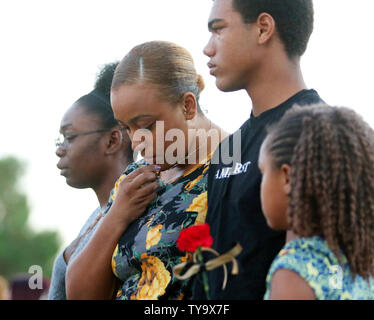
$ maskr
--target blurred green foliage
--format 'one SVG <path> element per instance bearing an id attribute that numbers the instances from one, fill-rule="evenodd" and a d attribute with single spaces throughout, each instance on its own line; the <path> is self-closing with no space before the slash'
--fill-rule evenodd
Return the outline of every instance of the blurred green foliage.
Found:
<path id="1" fill-rule="evenodd" d="M 42 267 L 44 276 L 50 278 L 52 273 L 53 261 L 61 245 L 61 241 L 57 232 L 51 231 L 36 232 L 29 227 L 28 220 L 30 210 L 27 201 L 27 197 L 20 190 L 19 185 L 20 179 L 24 172 L 24 164 L 14 157 L 0 158 L 0 274 L 8 279 L 13 275 L 20 273 L 27 273 L 31 265 L 38 265 Z"/>

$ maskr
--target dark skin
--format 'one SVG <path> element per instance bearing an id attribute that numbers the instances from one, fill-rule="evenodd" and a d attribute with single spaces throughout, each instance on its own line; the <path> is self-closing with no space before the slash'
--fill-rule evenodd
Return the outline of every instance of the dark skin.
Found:
<path id="1" fill-rule="evenodd" d="M 268 224 L 272 228 L 278 230 L 287 230 L 287 210 L 289 199 L 289 195 L 291 191 L 291 179 L 290 181 L 291 167 L 285 163 L 280 168 L 276 168 L 273 163 L 273 159 L 267 150 L 266 138 L 261 147 L 260 152 L 258 165 L 262 174 L 261 193 L 261 198 L 262 208 Z M 313 290 L 305 280 L 299 274 L 287 269 L 279 269 L 274 274 L 271 280 L 271 285 L 270 300 L 315 300 L 316 298 Z M 291 231 L 288 232 L 286 242 L 290 241 L 298 237 Z"/>
<path id="2" fill-rule="evenodd" d="M 296 273 L 290 270 L 286 269 L 278 269 L 274 274 L 271 281 L 271 287 L 270 300 L 317 300 L 313 290 L 305 280 Z"/>
<path id="3" fill-rule="evenodd" d="M 95 193 L 101 207 L 105 206 L 108 200 L 110 192 L 113 187 L 114 183 L 121 173 L 127 167 L 128 161 L 124 155 L 124 149 L 129 141 L 122 138 L 122 134 L 118 127 L 106 132 L 95 133 L 73 137 L 74 133 L 84 132 L 97 130 L 102 128 L 100 121 L 96 116 L 89 114 L 80 104 L 74 104 L 65 114 L 61 122 L 60 133 L 64 135 L 66 139 L 66 145 L 57 148 L 56 154 L 60 159 L 57 165 L 69 185 L 76 188 L 91 188 Z M 64 261 L 68 264 L 71 256 L 75 251 L 81 240 L 85 235 L 76 239 L 64 250 Z"/>
<path id="4" fill-rule="evenodd" d="M 254 116 L 257 116 L 266 111 L 277 106 L 299 91 L 306 88 L 301 71 L 299 59 L 290 60 L 276 31 L 274 19 L 267 13 L 261 14 L 255 23 L 245 25 L 239 12 L 233 10 L 231 1 L 223 0 L 215 0 L 208 21 L 208 27 L 212 37 L 204 49 L 204 54 L 210 58 L 208 65 L 211 70 L 211 74 L 216 77 L 216 84 L 219 89 L 226 92 L 245 89 L 252 100 Z"/>
<path id="5" fill-rule="evenodd" d="M 208 28 L 211 33 L 211 37 L 204 49 L 204 54 L 210 58 L 208 64 L 211 74 L 216 77 L 216 84 L 219 89 L 226 92 L 236 91 L 242 89 L 246 90 L 252 102 L 252 112 L 255 117 L 279 105 L 300 91 L 307 88 L 304 82 L 300 66 L 300 57 L 290 59 L 282 42 L 277 33 L 275 21 L 272 16 L 266 13 L 260 14 L 256 22 L 249 24 L 244 23 L 241 14 L 233 9 L 231 0 L 215 0 L 211 12 L 208 22 Z M 311 289 L 302 278 L 295 274 L 286 270 L 280 270 L 275 274 L 272 284 L 271 299 L 291 299 L 298 296 L 304 299 L 313 298 Z M 287 238 L 291 239 L 294 235 L 288 233 Z M 292 282 L 292 286 L 287 285 Z"/>
<path id="6" fill-rule="evenodd" d="M 126 86 L 117 90 L 112 93 L 112 100 L 113 108 L 116 118 L 123 127 L 128 133 L 132 142 L 133 149 L 137 148 L 140 144 L 133 136 L 137 130 L 145 129 L 149 130 L 153 138 L 153 148 L 149 147 L 142 151 L 142 155 L 148 162 L 160 165 L 161 169 L 161 179 L 168 181 L 176 179 L 178 176 L 194 167 L 195 163 L 175 166 L 177 167 L 167 171 L 171 166 L 168 162 L 168 159 L 164 159 L 165 152 L 172 143 L 171 141 L 163 141 L 164 148 L 160 150 L 155 146 L 159 143 L 156 129 L 156 121 L 163 121 L 164 129 L 164 137 L 170 129 L 177 128 L 183 132 L 184 137 L 188 137 L 188 129 L 203 129 L 207 131 L 211 129 L 218 131 L 218 141 L 215 143 L 208 139 L 208 141 L 200 141 L 201 148 L 206 147 L 208 155 L 215 148 L 217 143 L 224 138 L 227 134 L 214 124 L 201 113 L 197 113 L 197 102 L 195 96 L 189 92 L 185 93 L 182 101 L 175 106 L 166 100 L 160 99 L 157 88 L 148 84 L 135 84 L 137 85 Z M 184 142 L 183 149 L 188 151 L 188 147 L 191 142 L 186 138 Z M 200 149 L 196 151 L 196 159 L 199 159 Z M 147 160 L 147 153 L 154 156 Z M 158 156 L 164 163 L 158 161 Z"/>
<path id="7" fill-rule="evenodd" d="M 167 181 L 176 179 L 196 164 L 190 164 L 179 165 L 170 169 L 170 164 L 157 164 L 157 156 L 156 143 L 153 144 L 154 149 L 147 145 L 143 154 L 148 162 L 155 164 L 143 167 L 133 172 L 124 178 L 119 185 L 116 197 L 110 209 L 101 222 L 87 245 L 79 254 L 68 267 L 66 277 L 67 299 L 112 299 L 117 291 L 119 282 L 113 273 L 111 263 L 113 253 L 121 236 L 127 229 L 129 225 L 144 213 L 148 204 L 157 197 L 156 191 L 159 187 L 157 180 L 157 174 L 161 169 L 161 178 Z M 164 121 L 165 132 L 170 129 L 177 128 L 182 131 L 188 136 L 187 132 L 189 128 L 201 128 L 208 131 L 212 123 L 202 115 L 197 114 L 196 99 L 192 93 L 186 93 L 179 105 L 174 105 L 161 98 L 157 89 L 148 84 L 138 84 L 129 86 L 125 85 L 112 91 L 111 100 L 115 117 L 127 131 L 132 142 L 132 148 L 135 149 L 141 142 L 134 138 L 135 132 L 145 128 L 151 131 L 153 138 L 157 139 L 155 132 L 155 121 Z M 164 150 L 159 151 L 162 156 L 170 143 L 165 141 Z M 208 152 L 217 147 L 208 142 Z"/>
<path id="8" fill-rule="evenodd" d="M 147 166 L 134 171 L 121 182 L 118 189 L 116 198 L 110 210 L 102 219 L 98 228 L 87 245 L 69 265 L 66 275 L 66 290 L 68 299 L 112 299 L 118 287 L 118 282 L 112 271 L 111 264 L 112 255 L 120 237 L 130 224 L 142 214 L 150 202 L 157 197 L 155 192 L 158 187 L 156 180 L 156 168 L 153 166 Z"/>
<path id="9" fill-rule="evenodd" d="M 111 263 L 112 255 L 120 237 L 130 224 L 142 214 L 148 205 L 157 195 L 155 192 L 158 187 L 156 180 L 156 169 L 153 165 L 138 169 L 129 175 L 120 183 L 116 198 L 110 210 L 102 220 L 88 244 L 69 265 L 66 276 L 66 287 L 68 299 L 112 299 L 114 296 L 119 284 L 117 279 L 112 272 Z"/>

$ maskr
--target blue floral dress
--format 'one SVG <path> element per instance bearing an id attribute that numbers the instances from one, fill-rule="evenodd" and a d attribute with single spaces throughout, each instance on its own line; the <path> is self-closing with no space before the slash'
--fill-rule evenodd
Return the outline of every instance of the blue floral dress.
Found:
<path id="1" fill-rule="evenodd" d="M 264 299 L 268 300 L 270 296 L 271 284 L 271 280 L 274 273 L 279 269 L 287 269 L 295 272 L 305 280 L 313 290 L 318 300 L 374 300 L 374 282 L 371 278 L 369 282 L 357 275 L 354 281 L 346 256 L 342 255 L 342 265 L 339 265 L 337 258 L 329 248 L 326 241 L 320 237 L 312 237 L 310 238 L 301 238 L 293 240 L 286 244 L 274 261 L 269 271 L 267 278 L 267 289 Z"/>
<path id="2" fill-rule="evenodd" d="M 185 298 L 191 281 L 181 281 L 173 277 L 172 268 L 179 263 L 187 261 L 189 257 L 187 253 L 181 252 L 177 249 L 176 242 L 181 230 L 195 224 L 201 224 L 205 222 L 207 207 L 207 175 L 209 167 L 209 162 L 202 164 L 198 164 L 191 170 L 175 181 L 165 185 L 159 180 L 160 186 L 157 198 L 149 204 L 144 214 L 130 225 L 121 237 L 112 257 L 112 266 L 113 272 L 123 284 L 116 295 L 118 300 L 145 300 L 168 299 L 180 299 Z M 147 165 L 143 160 L 129 166 L 117 181 L 113 190 L 105 213 L 109 211 L 117 192 L 120 181 L 129 174 L 140 167 Z"/>

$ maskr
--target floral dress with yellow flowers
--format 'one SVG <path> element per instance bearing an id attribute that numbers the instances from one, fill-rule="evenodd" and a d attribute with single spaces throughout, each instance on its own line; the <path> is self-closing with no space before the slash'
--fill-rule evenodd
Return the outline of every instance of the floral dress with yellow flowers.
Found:
<path id="1" fill-rule="evenodd" d="M 318 300 L 374 300 L 374 283 L 373 279 L 365 280 L 361 277 L 357 275 L 354 280 L 347 260 L 345 256 L 341 253 L 341 264 L 339 264 L 338 259 L 329 248 L 326 241 L 321 237 L 317 237 L 295 239 L 286 244 L 274 261 L 267 276 L 267 290 L 264 299 L 267 300 L 270 298 L 271 284 L 271 279 L 274 273 L 280 269 L 287 269 L 296 273 L 304 279 L 314 291 L 315 295 Z"/>
<path id="2" fill-rule="evenodd" d="M 176 265 L 186 261 L 188 256 L 177 249 L 176 242 L 181 230 L 195 224 L 204 224 L 207 210 L 207 178 L 209 166 L 209 162 L 202 164 L 198 164 L 191 170 L 175 181 L 165 185 L 160 181 L 160 187 L 157 198 L 149 204 L 144 214 L 130 225 L 120 239 L 112 257 L 112 268 L 115 275 L 121 280 L 122 284 L 117 294 L 117 300 L 145 300 L 168 299 L 178 299 L 187 298 L 190 282 L 177 280 L 173 275 L 172 268 Z M 146 164 L 143 160 L 129 166 L 118 180 L 111 194 L 110 200 L 105 211 L 107 213 L 115 197 L 119 183 L 124 177 L 140 167 L 145 166 Z"/>

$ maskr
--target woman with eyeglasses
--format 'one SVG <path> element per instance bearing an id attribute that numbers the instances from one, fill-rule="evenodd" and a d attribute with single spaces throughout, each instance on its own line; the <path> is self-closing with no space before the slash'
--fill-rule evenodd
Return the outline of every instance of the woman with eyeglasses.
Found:
<path id="1" fill-rule="evenodd" d="M 118 63 L 112 63 L 104 66 L 98 76 L 94 86 L 94 90 L 78 99 L 66 112 L 62 119 L 60 127 L 60 136 L 56 141 L 56 155 L 60 158 L 57 165 L 69 186 L 80 189 L 91 188 L 95 193 L 99 202 L 99 206 L 91 215 L 81 230 L 77 238 L 59 254 L 55 261 L 49 293 L 49 299 L 56 300 L 66 300 L 65 279 L 66 269 L 68 264 L 82 249 L 86 244 L 94 231 L 110 196 L 110 192 L 116 180 L 127 166 L 133 162 L 133 153 L 128 135 L 119 126 L 114 116 L 110 102 L 110 89 L 114 71 Z"/>
<path id="2" fill-rule="evenodd" d="M 176 243 L 181 230 L 194 225 L 204 223 L 207 209 L 207 173 L 209 169 L 210 154 L 215 150 L 221 140 L 226 134 L 206 117 L 199 106 L 199 96 L 204 87 L 202 77 L 196 73 L 192 57 L 187 50 L 175 44 L 161 41 L 152 41 L 140 45 L 134 48 L 125 56 L 116 69 L 112 82 L 111 99 L 115 117 L 128 133 L 134 149 L 140 151 L 144 159 L 129 166 L 121 176 L 114 188 L 108 205 L 100 224 L 87 245 L 68 267 L 66 281 L 68 299 L 109 299 L 130 300 L 180 299 L 189 297 L 190 281 L 180 281 L 173 275 L 173 267 L 189 259 L 189 254 L 178 250 Z"/>

